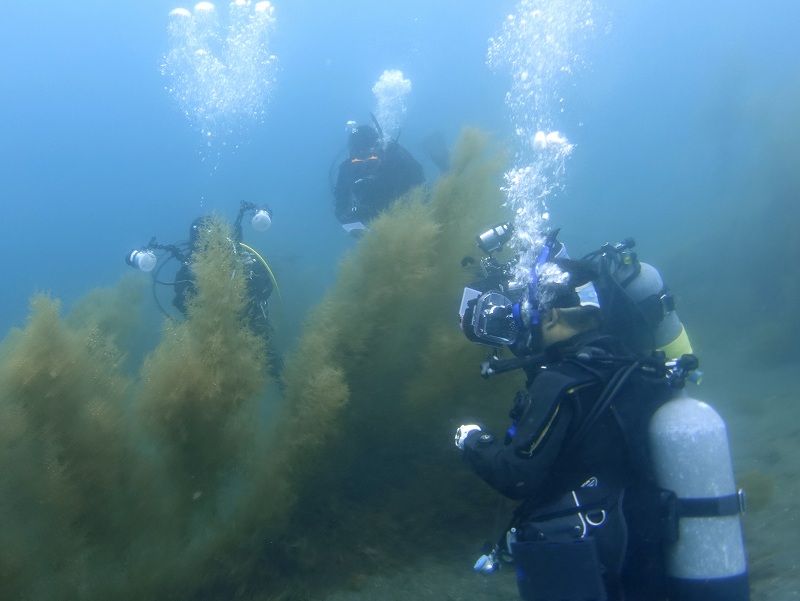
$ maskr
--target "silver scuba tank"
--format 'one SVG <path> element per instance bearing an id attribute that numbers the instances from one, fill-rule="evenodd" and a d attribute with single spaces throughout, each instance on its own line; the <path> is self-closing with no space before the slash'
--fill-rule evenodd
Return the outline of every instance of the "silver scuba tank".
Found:
<path id="1" fill-rule="evenodd" d="M 677 539 L 666 547 L 667 569 L 671 589 L 669 599 L 679 601 L 749 601 L 749 586 L 740 515 L 743 509 L 742 494 L 736 489 L 725 423 L 716 411 L 706 403 L 690 397 L 683 391 L 679 397 L 669 401 L 657 410 L 650 422 L 649 431 L 651 456 L 658 486 L 676 494 Z"/>
<path id="2" fill-rule="evenodd" d="M 667 291 L 659 272 L 651 265 L 643 262 L 635 261 L 622 267 L 613 276 L 625 290 L 632 300 L 639 304 L 648 303 L 656 317 L 651 319 L 655 324 L 652 332 L 655 350 L 663 350 L 667 358 L 674 359 L 693 352 L 687 333 L 676 312 L 671 294 Z"/>

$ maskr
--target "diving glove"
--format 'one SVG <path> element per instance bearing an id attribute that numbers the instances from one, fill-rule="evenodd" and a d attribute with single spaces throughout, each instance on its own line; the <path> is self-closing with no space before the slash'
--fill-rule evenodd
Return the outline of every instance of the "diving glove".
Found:
<path id="1" fill-rule="evenodd" d="M 457 430 L 455 436 L 455 446 L 461 450 L 463 450 L 465 441 L 467 437 L 471 432 L 476 431 L 481 431 L 481 428 L 477 425 L 472 424 L 468 425 L 461 425 Z"/>

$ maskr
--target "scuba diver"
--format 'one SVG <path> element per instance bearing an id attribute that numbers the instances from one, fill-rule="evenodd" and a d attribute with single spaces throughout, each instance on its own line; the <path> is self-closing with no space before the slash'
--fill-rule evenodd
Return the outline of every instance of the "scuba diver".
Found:
<path id="1" fill-rule="evenodd" d="M 274 330 L 269 317 L 269 298 L 277 287 L 277 282 L 268 264 L 257 251 L 243 242 L 242 221 L 246 214 L 252 213 L 251 223 L 254 229 L 264 231 L 270 227 L 272 220 L 272 210 L 268 207 L 242 201 L 233 229 L 237 252 L 245 269 L 248 299 L 246 319 L 252 330 L 266 340 L 270 374 L 282 383 L 283 357 L 273 348 Z M 188 241 L 165 245 L 158 243 L 154 236 L 143 248 L 132 250 L 126 257 L 126 264 L 153 274 L 153 294 L 157 304 L 164 314 L 171 318 L 170 313 L 164 309 L 156 292 L 156 285 L 171 286 L 173 290 L 172 304 L 183 317 L 187 315 L 189 297 L 194 293 L 193 254 L 197 247 L 199 235 L 210 217 L 204 216 L 195 219 L 190 226 Z M 160 278 L 161 270 L 174 259 L 180 264 L 172 281 L 165 281 Z M 160 261 L 156 253 L 167 256 L 166 260 Z"/>
<path id="2" fill-rule="evenodd" d="M 425 182 L 423 168 L 404 147 L 399 144 L 396 138 L 385 141 L 383 133 L 373 114 L 374 127 L 367 125 L 354 126 L 349 136 L 348 143 L 349 157 L 339 164 L 337 181 L 333 189 L 335 201 L 335 214 L 345 231 L 356 237 L 363 234 L 368 223 L 382 211 L 389 207 L 395 199 Z"/>
<path id="3" fill-rule="evenodd" d="M 462 330 L 471 341 L 491 347 L 482 371 L 485 377 L 521 368 L 527 376 L 526 389 L 517 393 L 509 415 L 512 424 L 501 438 L 476 423 L 459 426 L 454 441 L 470 468 L 488 484 L 509 498 L 522 501 L 496 545 L 473 566 L 476 571 L 488 573 L 509 562 L 515 565 L 521 599 L 528 601 L 694 601 L 750 599 L 741 530 L 742 493 L 735 488 L 724 422 L 708 405 L 687 396 L 682 387 L 699 375 L 697 359 L 689 352 L 671 359 L 665 350 L 692 350 L 663 283 L 639 262 L 630 239 L 576 260 L 569 258 L 556 230 L 548 233 L 525 284 L 513 281 L 520 255 L 505 264 L 491 255 L 511 237 L 511 224 L 500 224 L 477 238 L 479 246 L 488 256 L 481 260 L 481 279 L 464 289 L 460 312 Z M 616 330 L 635 326 L 650 331 L 631 337 L 630 347 Z M 643 318 L 616 324 L 617 313 L 637 313 Z M 500 360 L 499 351 L 507 346 L 516 357 Z M 477 263 L 466 258 L 462 265 Z"/>

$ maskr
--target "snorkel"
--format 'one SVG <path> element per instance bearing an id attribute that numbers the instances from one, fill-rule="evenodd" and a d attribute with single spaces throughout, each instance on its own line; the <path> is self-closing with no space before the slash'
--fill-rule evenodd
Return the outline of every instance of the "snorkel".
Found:
<path id="1" fill-rule="evenodd" d="M 550 258 L 554 247 L 558 244 L 557 239 L 560 228 L 558 228 L 549 232 L 545 238 L 544 245 L 537 258 L 531 272 L 531 281 L 528 285 L 527 289 L 528 293 L 526 301 L 522 303 L 516 303 L 512 309 L 516 320 L 527 328 L 538 324 L 540 320 L 540 310 L 539 287 L 542 273 L 545 265 Z"/>

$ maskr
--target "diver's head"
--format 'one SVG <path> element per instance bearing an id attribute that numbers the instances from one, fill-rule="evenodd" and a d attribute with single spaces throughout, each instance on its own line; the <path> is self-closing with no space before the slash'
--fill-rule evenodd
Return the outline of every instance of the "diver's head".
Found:
<path id="1" fill-rule="evenodd" d="M 507 281 L 498 289 L 484 290 L 466 289 L 462 298 L 461 327 L 468 339 L 478 343 L 496 347 L 508 346 L 515 355 L 522 356 L 540 352 L 553 343 L 581 332 L 599 327 L 599 298 L 592 282 L 597 274 L 591 263 L 559 257 L 565 253 L 563 246 L 556 241 L 554 232 L 547 241 L 535 263 L 530 269 L 530 282 L 524 286 Z"/>
<path id="2" fill-rule="evenodd" d="M 196 250 L 197 245 L 200 234 L 205 229 L 209 229 L 212 218 L 209 216 L 202 216 L 194 219 L 190 227 L 189 236 L 190 252 Z"/>
<path id="3" fill-rule="evenodd" d="M 520 334 L 509 346 L 515 355 L 524 355 L 541 352 L 553 344 L 583 332 L 598 329 L 600 325 L 599 299 L 593 281 L 597 274 L 592 265 L 586 262 L 565 258 L 540 262 L 517 310 Z"/>
<path id="4" fill-rule="evenodd" d="M 352 130 L 348 140 L 348 144 L 350 156 L 359 157 L 363 157 L 377 153 L 380 149 L 380 138 L 378 133 L 375 128 L 367 125 L 360 125 Z"/>
<path id="5" fill-rule="evenodd" d="M 540 350 L 543 350 L 558 342 L 565 340 L 582 333 L 600 329 L 600 315 L 599 308 L 592 306 L 577 306 L 565 308 L 553 308 L 544 312 L 541 317 L 539 327 Z"/>

